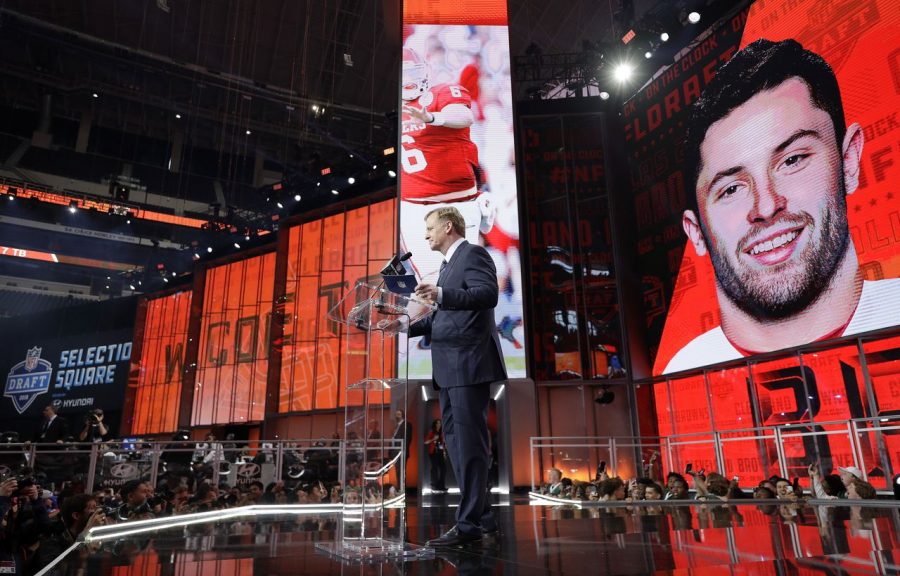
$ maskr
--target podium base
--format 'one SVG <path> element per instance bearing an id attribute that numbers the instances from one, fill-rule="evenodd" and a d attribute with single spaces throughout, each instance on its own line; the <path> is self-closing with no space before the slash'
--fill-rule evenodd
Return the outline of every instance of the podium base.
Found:
<path id="1" fill-rule="evenodd" d="M 320 542 L 316 544 L 316 549 L 336 558 L 356 564 L 374 564 L 389 561 L 407 562 L 434 558 L 435 552 L 433 548 L 409 543 L 374 538 L 369 539 L 358 539 L 328 542 Z"/>

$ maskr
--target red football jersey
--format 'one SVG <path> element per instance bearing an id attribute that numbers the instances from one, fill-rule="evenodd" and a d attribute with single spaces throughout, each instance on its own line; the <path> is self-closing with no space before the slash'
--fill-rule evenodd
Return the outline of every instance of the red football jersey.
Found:
<path id="1" fill-rule="evenodd" d="M 401 142 L 401 163 L 404 175 L 401 185 L 403 199 L 426 199 L 433 196 L 466 190 L 476 186 L 475 171 L 478 160 L 477 146 L 471 141 L 469 128 L 456 129 L 417 122 L 410 124 L 411 116 L 403 113 L 403 132 Z M 461 104 L 471 108 L 471 96 L 463 86 L 452 84 L 441 84 L 434 87 L 409 105 L 425 108 L 432 112 L 440 111 L 449 104 Z"/>

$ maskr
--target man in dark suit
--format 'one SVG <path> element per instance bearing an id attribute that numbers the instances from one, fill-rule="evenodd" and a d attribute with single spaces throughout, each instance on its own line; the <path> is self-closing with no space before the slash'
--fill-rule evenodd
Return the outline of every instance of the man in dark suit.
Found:
<path id="1" fill-rule="evenodd" d="M 431 335 L 433 384 L 439 391 L 445 441 L 461 494 L 456 526 L 440 537 L 427 543 L 433 546 L 452 546 L 480 541 L 483 533 L 496 533 L 496 521 L 491 512 L 487 494 L 490 460 L 487 418 L 490 384 L 507 378 L 494 314 L 499 292 L 495 265 L 485 248 L 465 241 L 465 223 L 459 211 L 452 206 L 438 208 L 427 213 L 425 237 L 432 250 L 442 252 L 444 259 L 436 285 L 420 283 L 416 288 L 416 296 L 437 304 L 438 308 L 432 315 L 410 326 L 409 336 Z"/>
<path id="2" fill-rule="evenodd" d="M 408 460 L 411 453 L 411 444 L 413 437 L 413 432 L 412 425 L 406 420 L 404 410 L 400 409 L 395 411 L 395 416 L 396 426 L 392 438 L 394 440 L 405 439 L 405 459 Z"/>
<path id="3" fill-rule="evenodd" d="M 35 433 L 34 440 L 37 443 L 63 443 L 69 435 L 68 424 L 65 418 L 57 416 L 57 409 L 52 405 L 48 405 L 42 410 L 43 420 L 40 429 Z"/>

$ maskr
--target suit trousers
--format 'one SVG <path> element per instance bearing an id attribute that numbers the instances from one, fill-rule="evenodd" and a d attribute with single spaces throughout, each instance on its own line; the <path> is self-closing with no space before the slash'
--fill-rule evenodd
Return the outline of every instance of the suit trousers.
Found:
<path id="1" fill-rule="evenodd" d="M 496 529 L 496 521 L 491 511 L 487 490 L 490 459 L 487 417 L 491 389 L 488 384 L 445 388 L 439 389 L 443 431 L 448 453 L 460 490 L 461 498 L 457 513 L 457 528 L 461 533 L 475 534 Z"/>

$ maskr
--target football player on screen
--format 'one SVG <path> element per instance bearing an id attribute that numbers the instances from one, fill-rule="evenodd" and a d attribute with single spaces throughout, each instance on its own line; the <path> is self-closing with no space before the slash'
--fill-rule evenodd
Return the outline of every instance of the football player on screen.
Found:
<path id="1" fill-rule="evenodd" d="M 470 128 L 474 121 L 470 92 L 463 85 L 446 83 L 431 86 L 429 82 L 428 65 L 411 49 L 404 47 L 402 65 L 402 116 L 401 161 L 403 176 L 401 187 L 401 212 L 403 222 L 416 223 L 407 230 L 401 225 L 401 240 L 406 250 L 413 252 L 412 265 L 419 279 L 436 274 L 441 260 L 431 251 L 418 226 L 429 211 L 442 205 L 454 205 L 462 214 L 467 224 L 465 238 L 472 243 L 479 243 L 479 232 L 486 233 L 492 229 L 496 209 L 489 194 L 479 193 L 477 186 L 478 150 L 470 135 Z"/>

